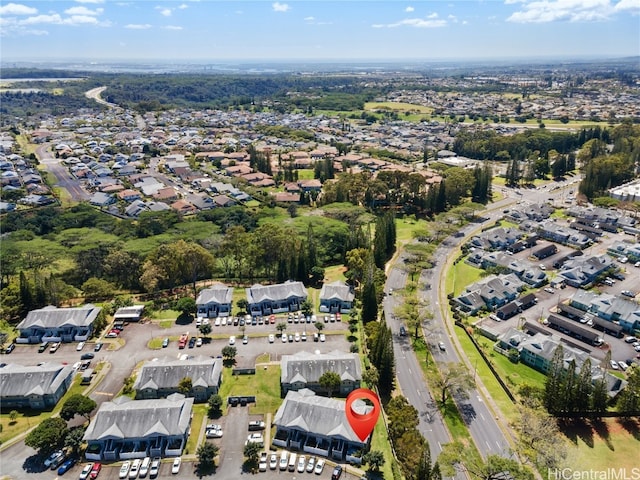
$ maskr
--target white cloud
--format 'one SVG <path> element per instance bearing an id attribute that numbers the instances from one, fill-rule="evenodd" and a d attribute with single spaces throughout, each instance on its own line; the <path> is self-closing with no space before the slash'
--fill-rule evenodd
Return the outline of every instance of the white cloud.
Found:
<path id="1" fill-rule="evenodd" d="M 94 25 L 104 27 L 112 26 L 109 21 L 99 21 L 96 17 L 88 15 L 74 15 L 64 18 L 59 14 L 55 13 L 51 14 L 47 14 L 32 16 L 18 21 L 17 24 L 21 26 L 28 25 L 44 24 L 55 25 L 65 25 L 69 26 L 86 25 Z"/>
<path id="2" fill-rule="evenodd" d="M 415 10 L 413 6 L 407 6 L 404 11 L 408 13 L 414 12 L 414 10 Z"/>
<path id="3" fill-rule="evenodd" d="M 405 19 L 394 23 L 386 24 L 375 24 L 371 26 L 374 28 L 395 28 L 399 27 L 406 26 L 417 28 L 438 28 L 446 26 L 447 24 L 446 20 L 431 18 L 432 19 L 412 18 L 410 19 Z"/>
<path id="4" fill-rule="evenodd" d="M 304 20 L 308 22 L 313 22 L 315 19 L 315 17 L 311 16 L 307 16 L 309 17 L 305 17 Z"/>
<path id="5" fill-rule="evenodd" d="M 609 0 L 538 0 L 529 2 L 523 2 L 521 6 L 521 10 L 514 12 L 506 21 L 518 23 L 542 23 L 558 21 L 580 22 L 601 21 L 606 20 L 615 12 Z"/>
<path id="6" fill-rule="evenodd" d="M 178 31 L 183 30 L 183 28 L 182 26 L 168 25 L 162 28 L 166 30 Z"/>
<path id="7" fill-rule="evenodd" d="M 177 8 L 181 10 L 183 10 L 188 8 L 190 7 L 186 4 L 182 4 L 177 7 Z"/>
<path id="8" fill-rule="evenodd" d="M 38 10 L 35 8 L 20 4 L 10 3 L 0 7 L 0 15 L 33 15 L 38 13 Z"/>
<path id="9" fill-rule="evenodd" d="M 275 2 L 272 5 L 272 9 L 276 12 L 286 12 L 290 10 L 292 8 L 287 4 L 285 3 Z"/>
<path id="10" fill-rule="evenodd" d="M 160 14 L 166 17 L 168 17 L 172 15 L 172 10 L 173 9 L 160 7 L 159 6 L 155 8 L 158 10 L 159 10 Z"/>
<path id="11" fill-rule="evenodd" d="M 104 0 L 74 0 L 78 3 L 93 4 L 100 4 L 104 2 Z"/>
<path id="12" fill-rule="evenodd" d="M 104 8 L 98 8 L 94 10 L 91 10 L 86 7 L 82 6 L 78 6 L 72 7 L 63 12 L 69 15 L 79 15 L 96 16 L 100 15 L 104 12 Z"/>
<path id="13" fill-rule="evenodd" d="M 124 26 L 127 29 L 139 30 L 143 30 L 152 28 L 152 25 L 148 24 L 129 24 Z"/>
<path id="14" fill-rule="evenodd" d="M 429 19 L 431 19 L 438 18 L 438 14 L 434 12 L 434 13 L 429 14 L 427 17 Z"/>
<path id="15" fill-rule="evenodd" d="M 640 13 L 640 0 L 620 0 L 615 6 L 615 11 L 625 11 L 629 10 L 635 13 Z"/>

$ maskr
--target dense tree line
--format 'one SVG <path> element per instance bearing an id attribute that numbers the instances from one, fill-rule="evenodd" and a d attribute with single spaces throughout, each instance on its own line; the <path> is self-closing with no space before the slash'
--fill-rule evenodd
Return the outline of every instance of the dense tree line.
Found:
<path id="1" fill-rule="evenodd" d="M 389 400 L 393 391 L 395 383 L 395 365 L 392 340 L 392 332 L 383 320 L 382 322 L 370 322 L 366 324 L 367 335 L 368 355 L 369 359 L 378 372 L 378 389 L 383 401 Z"/>

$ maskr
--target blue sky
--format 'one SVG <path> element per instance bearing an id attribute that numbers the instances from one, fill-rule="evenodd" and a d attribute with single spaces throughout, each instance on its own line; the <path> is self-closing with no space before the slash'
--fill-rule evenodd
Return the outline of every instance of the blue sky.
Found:
<path id="1" fill-rule="evenodd" d="M 92 61 L 145 59 L 155 61 L 346 60 L 352 59 L 373 60 L 523 59 L 544 57 L 617 56 L 640 55 L 640 0 L 501 0 L 459 1 L 455 0 L 417 1 L 313 1 L 244 1 L 190 0 L 168 1 L 140 0 L 12 1 L 0 0 L 0 53 L 3 61 L 81 59 Z"/>

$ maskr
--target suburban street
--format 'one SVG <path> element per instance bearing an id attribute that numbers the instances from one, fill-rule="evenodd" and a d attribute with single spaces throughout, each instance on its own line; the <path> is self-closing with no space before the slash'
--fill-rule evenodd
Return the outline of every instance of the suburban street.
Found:
<path id="1" fill-rule="evenodd" d="M 87 201 L 91 196 L 81 187 L 81 183 L 71 175 L 68 168 L 61 164 L 61 160 L 54 157 L 51 151 L 51 144 L 46 143 L 37 147 L 36 151 L 36 155 L 40 162 L 45 166 L 46 170 L 52 173 L 57 180 L 56 184 L 62 189 L 68 191 L 73 201 Z"/>

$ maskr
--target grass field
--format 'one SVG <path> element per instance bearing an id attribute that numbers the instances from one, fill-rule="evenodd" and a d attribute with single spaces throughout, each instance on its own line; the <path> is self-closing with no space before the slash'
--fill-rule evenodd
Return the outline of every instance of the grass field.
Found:
<path id="1" fill-rule="evenodd" d="M 407 216 L 408 217 L 396 218 L 396 232 L 397 242 L 401 244 L 409 242 L 413 239 L 413 234 L 416 229 L 422 229 L 427 227 L 427 222 L 422 219 L 416 220 L 415 217 Z"/>
<path id="2" fill-rule="evenodd" d="M 625 422 L 612 418 L 608 418 L 598 423 L 580 422 L 563 429 L 570 445 L 567 458 L 566 467 L 574 470 L 585 471 L 601 471 L 607 468 L 626 469 L 627 479 L 631 478 L 632 468 L 638 468 L 638 452 L 640 452 L 640 420 L 636 418 L 630 418 Z"/>
<path id="3" fill-rule="evenodd" d="M 431 114 L 434 108 L 425 106 L 407 103 L 395 102 L 365 102 L 365 111 L 380 110 L 389 110 L 394 111 L 415 113 L 422 114 Z"/>
<path id="4" fill-rule="evenodd" d="M 243 396 L 256 395 L 256 404 L 250 406 L 250 414 L 263 414 L 270 413 L 275 414 L 282 401 L 280 397 L 280 366 L 270 365 L 256 369 L 256 375 L 232 375 L 231 368 L 224 368 L 224 379 L 219 392 L 223 399 L 229 396 Z"/>
<path id="5" fill-rule="evenodd" d="M 185 454 L 195 454 L 198 446 L 197 444 L 203 422 L 203 420 L 207 414 L 208 408 L 207 403 L 203 404 L 194 404 L 192 411 L 191 431 L 190 432 L 185 449 Z"/>
<path id="6" fill-rule="evenodd" d="M 469 285 L 479 280 L 483 272 L 482 270 L 471 266 L 462 261 L 459 262 L 447 271 L 446 282 L 446 292 L 454 292 L 454 295 L 458 295 Z"/>

